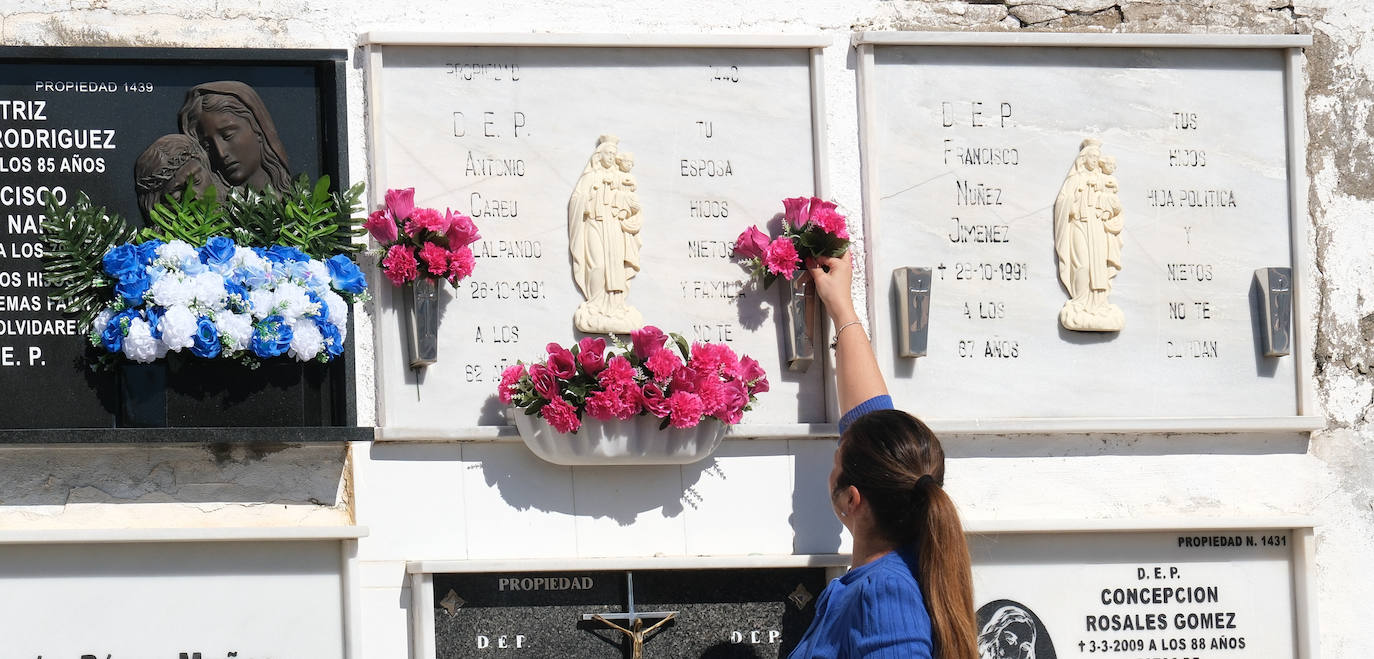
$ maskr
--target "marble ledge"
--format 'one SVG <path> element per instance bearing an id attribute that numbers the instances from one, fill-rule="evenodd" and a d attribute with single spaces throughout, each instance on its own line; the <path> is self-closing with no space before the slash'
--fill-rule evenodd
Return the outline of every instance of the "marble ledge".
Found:
<path id="1" fill-rule="evenodd" d="M 369 535 L 368 526 L 301 526 L 297 527 L 245 527 L 62 529 L 0 530 L 0 545 L 39 544 L 152 543 L 195 542 L 336 541 L 360 539 Z"/>
<path id="2" fill-rule="evenodd" d="M 272 443 L 285 444 L 324 443 L 340 443 L 372 440 L 375 430 L 370 427 L 171 427 L 167 428 L 65 428 L 43 429 L 0 429 L 0 446 L 68 444 L 90 445 L 105 444 L 167 444 Z"/>
<path id="3" fill-rule="evenodd" d="M 382 426 L 375 429 L 375 442 L 443 443 L 484 441 L 493 442 L 519 441 L 520 437 L 514 426 L 503 425 L 467 427 L 418 427 Z M 751 439 L 812 439 L 833 440 L 839 436 L 836 424 L 740 424 L 727 430 L 726 439 L 734 440 Z"/>

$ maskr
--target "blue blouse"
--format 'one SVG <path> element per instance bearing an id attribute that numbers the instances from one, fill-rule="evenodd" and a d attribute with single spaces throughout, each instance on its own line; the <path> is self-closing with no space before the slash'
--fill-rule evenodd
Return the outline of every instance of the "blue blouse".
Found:
<path id="1" fill-rule="evenodd" d="M 833 580 L 817 600 L 815 619 L 788 659 L 834 659 L 849 658 L 888 659 L 930 659 L 933 653 L 931 624 L 915 574 L 916 558 L 908 549 L 901 549 L 884 555 Z"/>
<path id="2" fill-rule="evenodd" d="M 909 659 L 931 658 L 933 652 L 931 624 L 916 577 L 916 556 L 908 549 L 901 549 L 884 555 L 833 580 L 818 599 L 815 619 L 788 659 L 836 659 L 840 658 Z M 874 411 L 894 408 L 889 395 L 879 395 L 867 400 L 845 413 L 839 423 L 840 433 L 861 416 Z"/>

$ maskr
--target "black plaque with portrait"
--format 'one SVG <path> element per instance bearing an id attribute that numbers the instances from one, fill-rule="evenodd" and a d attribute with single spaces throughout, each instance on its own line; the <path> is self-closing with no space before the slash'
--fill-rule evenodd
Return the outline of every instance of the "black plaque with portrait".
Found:
<path id="1" fill-rule="evenodd" d="M 54 308 L 41 274 L 43 198 L 50 193 L 60 202 L 72 203 L 79 191 L 136 227 L 144 222 L 139 200 L 187 183 L 261 188 L 262 182 L 329 175 L 335 188 L 347 182 L 344 84 L 346 51 L 0 47 L 0 258 L 0 389 L 7 396 L 0 412 L 0 441 L 83 441 L 52 432 L 17 433 L 13 430 L 144 427 L 343 427 L 354 425 L 350 349 L 329 364 L 304 363 L 281 357 L 252 370 L 229 360 L 203 360 L 175 353 L 151 365 L 128 364 L 104 372 L 90 368 L 96 352 L 71 317 Z M 162 431 L 149 436 L 182 441 L 195 439 Z M 112 433 L 68 433 L 98 441 Z"/>

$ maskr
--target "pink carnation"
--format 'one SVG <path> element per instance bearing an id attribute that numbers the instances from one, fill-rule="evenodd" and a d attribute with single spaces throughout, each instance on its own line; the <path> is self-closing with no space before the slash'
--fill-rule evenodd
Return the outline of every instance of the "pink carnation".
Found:
<path id="1" fill-rule="evenodd" d="M 556 398 L 540 409 L 540 414 L 558 433 L 574 433 L 580 428 L 581 422 L 574 407 L 561 399 Z"/>
<path id="2" fill-rule="evenodd" d="M 807 219 L 807 223 L 818 223 L 818 218 L 823 214 L 830 213 L 834 213 L 837 206 L 834 202 L 826 201 L 813 196 L 810 200 L 809 215 Z"/>
<path id="3" fill-rule="evenodd" d="M 449 265 L 448 276 L 450 280 L 455 282 L 463 279 L 471 275 L 475 266 L 475 260 L 472 252 L 470 248 L 465 246 L 449 252 Z"/>
<path id="4" fill-rule="evenodd" d="M 395 242 L 398 237 L 397 225 L 390 209 L 381 209 L 370 214 L 364 226 L 375 239 L 383 245 Z"/>
<path id="5" fill-rule="evenodd" d="M 633 385 L 634 381 L 635 369 L 624 356 L 615 356 L 608 361 L 605 369 L 599 374 L 598 381 L 603 387 L 608 388 L 616 384 Z"/>
<path id="6" fill-rule="evenodd" d="M 446 275 L 449 269 L 449 254 L 447 250 L 432 242 L 425 242 L 419 249 L 420 258 L 426 263 L 428 273 L 433 275 L 440 276 Z"/>
<path id="7" fill-rule="evenodd" d="M 691 361 L 694 368 L 703 372 L 715 375 L 723 374 L 733 376 L 739 375 L 739 360 L 733 350 L 723 343 L 694 343 L 691 348 Z"/>
<path id="8" fill-rule="evenodd" d="M 614 418 L 620 406 L 618 398 L 611 390 L 593 391 L 586 399 L 586 413 L 596 419 L 604 421 Z"/>
<path id="9" fill-rule="evenodd" d="M 511 404 L 517 385 L 520 380 L 526 373 L 525 365 L 517 364 L 508 367 L 503 370 L 498 390 L 498 397 L 503 404 Z"/>
<path id="10" fill-rule="evenodd" d="M 688 428 L 696 426 L 700 421 L 704 408 L 700 398 L 691 393 L 679 391 L 671 395 L 667 401 L 670 408 L 670 422 L 673 427 L 680 428 Z"/>
<path id="11" fill-rule="evenodd" d="M 391 212 L 392 217 L 397 221 L 404 221 L 410 218 L 411 214 L 414 210 L 414 187 L 405 189 L 389 189 L 385 195 L 385 205 Z"/>
<path id="12" fill-rule="evenodd" d="M 546 367 L 557 377 L 564 380 L 568 380 L 576 376 L 576 363 L 571 352 L 557 343 L 550 342 L 546 347 L 549 356 Z"/>
<path id="13" fill-rule="evenodd" d="M 582 369 L 587 375 L 595 376 L 605 368 L 606 364 L 604 356 L 606 344 L 605 339 L 599 338 L 585 337 L 579 343 L 579 351 L 577 357 L 578 362 Z"/>
<path id="14" fill-rule="evenodd" d="M 421 231 L 429 231 L 444 234 L 448 228 L 448 222 L 437 210 L 430 208 L 416 208 L 405 226 L 407 234 L 418 237 Z"/>
<path id="15" fill-rule="evenodd" d="M 738 237 L 733 250 L 734 255 L 743 258 L 761 258 L 768 244 L 768 237 L 755 226 L 750 226 Z"/>
<path id="16" fill-rule="evenodd" d="M 398 244 L 391 247 L 382 261 L 382 265 L 385 275 L 397 286 L 414 280 L 418 277 L 417 261 L 408 246 Z"/>
<path id="17" fill-rule="evenodd" d="M 664 380 L 671 378 L 684 364 L 675 350 L 669 348 L 661 347 L 650 354 L 644 365 L 653 373 L 655 379 Z"/>
<path id="18" fill-rule="evenodd" d="M 707 377 L 698 379 L 693 393 L 698 397 L 702 405 L 702 413 L 719 417 L 726 405 L 727 399 L 723 383 L 714 377 Z"/>
<path id="19" fill-rule="evenodd" d="M 812 217 L 812 223 L 827 233 L 845 239 L 849 238 L 845 216 L 834 210 L 834 204 L 827 202 L 830 206 L 817 212 L 813 212 Z"/>
<path id="20" fill-rule="evenodd" d="M 785 237 L 778 237 L 766 249 L 763 259 L 764 264 L 769 271 L 776 275 L 781 275 L 786 279 L 791 280 L 794 275 L 798 265 L 799 259 L 798 253 L 791 240 Z"/>
<path id="21" fill-rule="evenodd" d="M 446 219 L 447 225 L 446 234 L 449 248 L 455 250 L 468 245 L 481 238 L 477 228 L 470 217 L 460 212 L 456 213 L 446 208 Z"/>
<path id="22" fill-rule="evenodd" d="M 784 217 L 785 222 L 790 226 L 794 228 L 799 228 L 806 224 L 808 220 L 807 208 L 811 201 L 811 198 L 805 197 L 798 197 L 796 198 L 787 198 L 783 200 L 785 210 Z"/>

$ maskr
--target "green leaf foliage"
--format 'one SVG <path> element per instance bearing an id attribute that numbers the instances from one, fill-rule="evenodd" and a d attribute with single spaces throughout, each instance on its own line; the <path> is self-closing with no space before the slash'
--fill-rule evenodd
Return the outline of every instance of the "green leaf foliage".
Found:
<path id="1" fill-rule="evenodd" d="M 269 188 L 260 193 L 251 191 L 235 191 L 227 201 L 229 215 L 234 227 L 234 239 L 240 244 L 266 246 L 276 244 L 295 247 L 315 258 L 323 260 L 340 253 L 352 254 L 362 249 L 363 245 L 353 241 L 355 237 L 363 235 L 362 217 L 354 217 L 362 211 L 360 200 L 364 187 L 360 182 L 343 193 L 329 194 L 329 176 L 323 176 L 312 185 L 308 177 L 302 175 L 285 192 Z"/>
<path id="2" fill-rule="evenodd" d="M 226 234 L 231 226 L 215 188 L 211 186 L 198 196 L 189 185 L 182 193 L 180 198 L 169 193 L 149 211 L 152 226 L 146 227 L 139 233 L 140 242 L 155 239 L 164 241 L 181 240 L 193 246 L 203 245 L 211 237 Z"/>
<path id="3" fill-rule="evenodd" d="M 120 216 L 107 213 L 104 207 L 95 207 L 85 193 L 78 192 L 74 204 L 59 207 L 51 195 L 46 197 L 46 214 L 41 224 L 44 234 L 43 273 L 51 297 L 59 302 L 66 311 L 77 315 L 79 331 L 88 332 L 94 318 L 109 300 L 112 286 L 116 283 L 104 270 L 103 256 L 110 248 L 134 240 L 136 233 Z"/>

